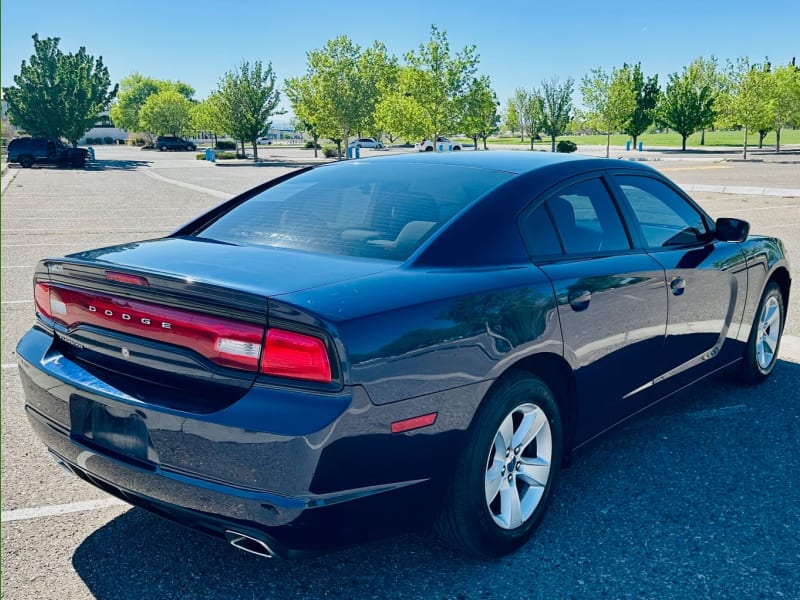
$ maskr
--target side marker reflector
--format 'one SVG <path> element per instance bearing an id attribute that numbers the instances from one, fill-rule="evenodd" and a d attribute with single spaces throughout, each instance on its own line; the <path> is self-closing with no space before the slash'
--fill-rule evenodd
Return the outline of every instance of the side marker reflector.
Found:
<path id="1" fill-rule="evenodd" d="M 415 417 L 394 422 L 391 425 L 391 429 L 392 433 L 400 433 L 432 425 L 435 423 L 438 413 L 435 412 Z"/>

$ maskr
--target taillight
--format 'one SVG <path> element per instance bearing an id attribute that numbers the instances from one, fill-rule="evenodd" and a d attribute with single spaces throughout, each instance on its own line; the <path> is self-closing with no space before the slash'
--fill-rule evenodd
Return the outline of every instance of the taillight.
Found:
<path id="1" fill-rule="evenodd" d="M 52 319 L 50 305 L 50 285 L 42 282 L 36 282 L 34 290 L 34 295 L 36 311 L 48 319 Z"/>
<path id="2" fill-rule="evenodd" d="M 323 341 L 319 338 L 295 332 L 278 329 L 268 329 L 265 347 L 261 360 L 261 372 L 268 375 L 306 380 L 325 383 L 330 383 L 332 379 L 331 368 L 326 347 Z"/>

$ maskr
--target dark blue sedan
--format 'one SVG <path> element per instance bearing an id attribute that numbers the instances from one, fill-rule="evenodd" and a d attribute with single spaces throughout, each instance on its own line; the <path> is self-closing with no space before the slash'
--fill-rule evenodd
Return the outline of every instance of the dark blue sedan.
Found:
<path id="1" fill-rule="evenodd" d="M 783 246 L 778 239 L 749 235 L 746 221 L 711 218 L 667 178 L 639 163 L 541 153 L 472 152 L 381 157 L 304 169 L 266 183 L 219 206 L 165 238 L 98 249 L 40 262 L 35 275 L 36 322 L 17 347 L 29 422 L 59 462 L 81 478 L 126 501 L 261 555 L 296 556 L 432 523 L 447 543 L 476 556 L 498 556 L 522 546 L 542 519 L 560 467 L 576 449 L 642 409 L 707 376 L 729 368 L 750 384 L 768 377 L 776 363 L 791 281 Z"/>

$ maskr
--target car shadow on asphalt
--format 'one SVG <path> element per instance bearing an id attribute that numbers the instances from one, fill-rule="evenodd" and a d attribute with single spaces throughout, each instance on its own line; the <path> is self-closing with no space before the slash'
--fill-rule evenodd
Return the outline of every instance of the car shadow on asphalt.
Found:
<path id="1" fill-rule="evenodd" d="M 263 559 L 234 549 L 224 542 L 178 526 L 134 507 L 86 537 L 73 556 L 73 567 L 97 600 L 151 598 L 412 598 L 623 597 L 658 597 L 668 589 L 670 597 L 752 597 L 759 590 L 787 598 L 800 587 L 800 576 L 790 563 L 797 555 L 798 529 L 790 526 L 800 504 L 800 485 L 796 476 L 798 427 L 796 386 L 800 378 L 800 365 L 780 360 L 773 377 L 758 387 L 745 387 L 726 377 L 714 378 L 670 399 L 600 439 L 562 472 L 547 515 L 532 540 L 514 555 L 491 561 L 472 560 L 443 547 L 430 532 L 413 533 L 302 560 Z"/>
<path id="2" fill-rule="evenodd" d="M 87 163 L 85 169 L 87 171 L 132 171 L 142 167 L 148 167 L 152 165 L 154 161 L 144 160 L 97 160 Z"/>
<path id="3" fill-rule="evenodd" d="M 222 160 L 217 160 L 214 166 L 227 168 L 244 167 L 256 168 L 261 167 L 274 167 L 297 168 L 308 167 L 323 164 L 325 161 L 318 160 L 314 161 L 301 161 L 281 159 L 260 159 L 256 162 L 249 160 L 241 160 L 233 162 L 229 162 Z"/>

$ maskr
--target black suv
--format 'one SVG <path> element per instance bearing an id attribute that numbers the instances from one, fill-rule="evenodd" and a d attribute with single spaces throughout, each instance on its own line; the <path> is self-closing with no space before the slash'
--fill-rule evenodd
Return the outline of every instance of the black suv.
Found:
<path id="1" fill-rule="evenodd" d="M 88 151 L 82 148 L 75 148 L 66 145 L 58 139 L 22 137 L 11 140 L 8 146 L 8 163 L 18 163 L 26 169 L 36 163 L 46 163 L 68 165 L 78 168 L 85 167 Z"/>
<path id="2" fill-rule="evenodd" d="M 172 150 L 183 150 L 192 151 L 196 150 L 195 144 L 187 140 L 173 136 L 159 136 L 156 141 L 155 147 L 161 151 Z"/>

